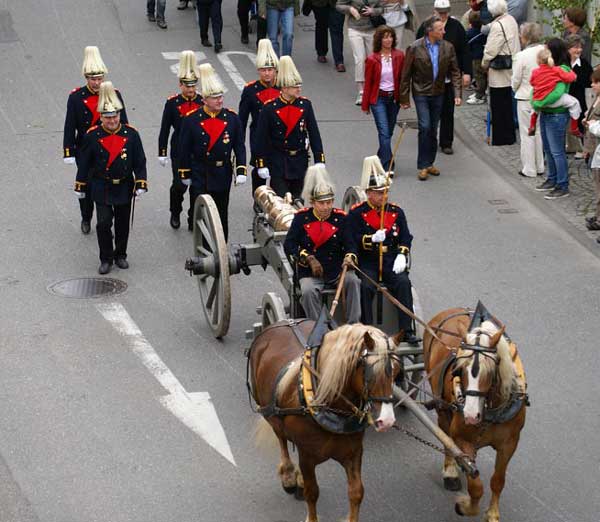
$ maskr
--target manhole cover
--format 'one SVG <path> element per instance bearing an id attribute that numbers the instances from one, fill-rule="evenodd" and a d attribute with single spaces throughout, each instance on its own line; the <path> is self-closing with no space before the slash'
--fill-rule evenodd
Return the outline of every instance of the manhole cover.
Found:
<path id="1" fill-rule="evenodd" d="M 111 278 L 75 278 L 61 281 L 54 283 L 48 287 L 48 291 L 53 294 L 63 297 L 72 298 L 96 298 L 109 295 L 115 295 L 123 293 L 127 288 L 127 284 L 123 281 Z"/>

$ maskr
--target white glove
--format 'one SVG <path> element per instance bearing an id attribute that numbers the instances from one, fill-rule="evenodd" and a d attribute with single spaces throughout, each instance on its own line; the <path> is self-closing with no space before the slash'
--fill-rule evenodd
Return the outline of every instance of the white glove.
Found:
<path id="1" fill-rule="evenodd" d="M 245 184 L 247 180 L 247 176 L 245 175 L 236 175 L 235 182 L 236 185 L 241 185 Z"/>
<path id="2" fill-rule="evenodd" d="M 380 243 L 384 241 L 386 237 L 386 230 L 384 229 L 378 229 L 372 236 L 372 242 L 375 243 Z"/>
<path id="3" fill-rule="evenodd" d="M 64 157 L 63 160 L 64 164 L 68 165 L 72 165 L 75 164 L 75 158 L 73 157 Z"/>
<path id="4" fill-rule="evenodd" d="M 392 268 L 393 272 L 397 274 L 404 272 L 406 270 L 407 260 L 405 255 L 401 253 L 397 255 Z"/>
<path id="5" fill-rule="evenodd" d="M 135 191 L 136 197 L 140 197 L 145 193 L 147 192 L 147 189 L 139 188 Z"/>
<path id="6" fill-rule="evenodd" d="M 186 186 L 190 186 L 191 184 L 191 179 L 181 179 L 182 184 L 184 184 Z"/>
<path id="7" fill-rule="evenodd" d="M 85 192 L 75 191 L 74 192 L 77 199 L 85 199 L 86 195 Z"/>
<path id="8" fill-rule="evenodd" d="M 162 167 L 166 167 L 166 166 L 168 162 L 168 157 L 164 156 L 159 156 L 158 159 L 159 162 Z"/>
<path id="9" fill-rule="evenodd" d="M 325 167 L 325 163 L 321 162 L 317 162 L 319 163 L 315 163 L 314 166 L 320 166 Z"/>
<path id="10" fill-rule="evenodd" d="M 260 178 L 265 179 L 265 180 L 270 178 L 270 173 L 268 168 L 266 167 L 262 167 L 257 170 L 257 173 Z"/>

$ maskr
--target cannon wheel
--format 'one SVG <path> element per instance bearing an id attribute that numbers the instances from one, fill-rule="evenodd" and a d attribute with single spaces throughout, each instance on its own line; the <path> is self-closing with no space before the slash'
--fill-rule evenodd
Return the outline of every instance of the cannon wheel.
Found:
<path id="1" fill-rule="evenodd" d="M 287 316 L 283 302 L 277 294 L 273 292 L 269 292 L 264 295 L 262 301 L 262 326 L 265 328 L 279 321 L 287 319 Z"/>
<path id="2" fill-rule="evenodd" d="M 366 195 L 365 190 L 358 186 L 350 186 L 345 191 L 342 203 L 342 208 L 345 212 L 349 212 L 349 211 L 354 204 L 365 201 L 366 199 Z"/>
<path id="3" fill-rule="evenodd" d="M 229 327 L 231 314 L 231 293 L 228 249 L 217 208 L 211 196 L 202 193 L 196 200 L 194 211 L 193 242 L 194 246 L 194 255 L 205 259 L 207 270 L 197 277 L 201 300 L 206 320 L 212 330 L 215 337 L 220 338 L 226 335 Z"/>

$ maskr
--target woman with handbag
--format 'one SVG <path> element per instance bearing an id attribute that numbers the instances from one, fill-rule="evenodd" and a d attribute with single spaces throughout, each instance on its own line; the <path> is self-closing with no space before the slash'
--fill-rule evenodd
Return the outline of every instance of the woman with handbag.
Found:
<path id="1" fill-rule="evenodd" d="M 487 6 L 494 19 L 490 25 L 490 30 L 485 47 L 481 65 L 484 69 L 488 69 L 488 81 L 490 92 L 490 102 L 492 133 L 492 145 L 496 146 L 509 145 L 516 143 L 515 123 L 513 117 L 512 92 L 511 88 L 512 68 L 513 57 L 521 50 L 517 22 L 507 11 L 507 5 L 506 0 L 488 0 Z"/>
<path id="2" fill-rule="evenodd" d="M 360 106 L 362 104 L 364 80 L 365 61 L 366 57 L 371 51 L 373 43 L 373 38 L 376 27 L 385 24 L 385 20 L 382 15 L 384 11 L 383 7 L 382 0 L 337 0 L 336 9 L 343 14 L 348 16 L 348 38 L 350 42 L 353 54 L 355 65 L 355 79 L 358 93 L 355 104 Z"/>
<path id="3" fill-rule="evenodd" d="M 392 161 L 391 139 L 395 128 L 399 109 L 399 88 L 404 58 L 404 53 L 396 48 L 396 34 L 394 29 L 382 24 L 375 31 L 373 45 L 373 53 L 366 59 L 364 92 L 362 102 L 362 110 L 367 114 L 372 113 L 374 118 L 378 134 L 379 148 L 377 155 L 386 171 L 393 168 Z"/>

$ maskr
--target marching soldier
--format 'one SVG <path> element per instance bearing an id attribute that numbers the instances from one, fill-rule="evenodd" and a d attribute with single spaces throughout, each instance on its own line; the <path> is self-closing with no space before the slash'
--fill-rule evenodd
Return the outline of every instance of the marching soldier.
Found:
<path id="1" fill-rule="evenodd" d="M 256 58 L 256 65 L 260 79 L 247 83 L 242 92 L 239 107 L 239 115 L 242 125 L 243 132 L 245 133 L 249 117 L 253 117 L 250 126 L 250 142 L 251 158 L 250 163 L 253 167 L 252 172 L 252 195 L 257 188 L 265 183 L 265 179 L 258 177 L 256 163 L 256 156 L 258 144 L 257 128 L 260 114 L 265 104 L 279 97 L 281 91 L 274 87 L 278 64 L 278 58 L 272 47 L 271 41 L 267 38 L 259 40 Z M 268 168 L 268 159 L 265 157 L 265 163 Z"/>
<path id="2" fill-rule="evenodd" d="M 86 134 L 78 160 L 78 170 L 75 185 L 75 192 L 78 198 L 83 198 L 88 190 L 96 205 L 97 215 L 97 233 L 101 263 L 98 270 L 100 274 L 107 274 L 111 269 L 113 262 L 121 269 L 126 269 L 130 266 L 127 261 L 127 247 L 129 231 L 129 219 L 132 203 L 132 197 L 139 197 L 147 191 L 146 160 L 140 136 L 134 128 L 120 122 L 120 111 L 124 108 L 111 82 L 104 82 L 100 85 L 97 111 L 100 113 L 100 125 L 91 127 Z M 112 228 L 114 217 L 114 246 Z"/>
<path id="3" fill-rule="evenodd" d="M 170 189 L 170 226 L 177 230 L 180 226 L 180 214 L 182 210 L 182 205 L 187 187 L 179 178 L 178 165 L 178 148 L 180 129 L 184 117 L 190 114 L 202 106 L 202 98 L 196 91 L 196 86 L 198 82 L 198 74 L 195 53 L 189 49 L 181 53 L 179 65 L 179 75 L 180 93 L 169 97 L 164 106 L 159 137 L 159 145 L 158 162 L 164 167 L 168 163 L 167 148 L 170 131 L 173 127 L 170 146 L 170 155 L 173 179 Z M 189 216 L 193 212 L 191 193 Z"/>
<path id="4" fill-rule="evenodd" d="M 193 230 L 193 208 L 196 198 L 201 194 L 210 194 L 218 209 L 226 240 L 228 236 L 228 204 L 233 172 L 232 152 L 238 165 L 235 169 L 235 184 L 240 185 L 246 183 L 246 156 L 240 119 L 234 111 L 223 108 L 223 97 L 224 87 L 210 64 L 202 64 L 199 69 L 204 106 L 184 119 L 181 130 L 179 146 L 179 174 L 183 183 L 190 186 L 190 193 L 192 205 L 188 220 L 188 229 Z"/>
<path id="5" fill-rule="evenodd" d="M 98 123 L 100 115 L 97 109 L 99 88 L 104 79 L 104 75 L 108 72 L 97 47 L 93 46 L 85 47 L 82 69 L 82 73 L 86 79 L 86 85 L 75 89 L 70 93 L 67 104 L 67 110 L 64 127 L 63 145 L 64 163 L 69 165 L 74 164 L 78 161 L 85 135 L 89 128 Z M 81 229 L 84 234 L 89 234 L 94 205 L 88 190 L 86 197 L 79 199 L 81 218 Z M 121 95 L 117 90 L 116 92 L 123 109 L 121 113 L 121 123 L 128 122 Z"/>
<path id="6" fill-rule="evenodd" d="M 323 164 L 325 160 L 320 134 L 310 100 L 300 96 L 302 83 L 302 79 L 290 56 L 283 56 L 280 60 L 276 83 L 281 89 L 281 96 L 266 105 L 260 114 L 257 133 L 260 138 L 257 144 L 257 174 L 264 179 L 271 177 L 271 186 L 278 195 L 283 197 L 289 191 L 294 198 L 299 198 L 302 190 L 304 178 L 308 164 L 308 145 L 310 144 L 314 157 L 315 164 Z"/>
<path id="7" fill-rule="evenodd" d="M 386 203 L 383 215 L 383 228 L 381 225 L 382 207 L 384 203 L 385 193 L 389 186 L 385 171 L 377 155 L 364 158 L 361 185 L 366 191 L 367 201 L 354 205 L 348 215 L 348 224 L 346 240 L 350 245 L 349 251 L 357 253 L 359 267 L 371 278 L 384 284 L 393 296 L 409 309 L 413 309 L 411 285 L 407 269 L 407 257 L 410 250 L 412 239 L 403 209 L 394 204 Z M 373 324 L 372 302 L 377 289 L 365 279 L 362 283 L 362 319 L 365 324 Z M 413 345 L 419 344 L 413 328 L 412 318 L 399 310 L 399 328 L 405 332 L 405 341 Z M 379 256 L 383 257 L 380 271 Z"/>
<path id="8" fill-rule="evenodd" d="M 347 224 L 347 217 L 344 211 L 333 207 L 334 188 L 324 165 L 316 165 L 308 168 L 305 179 L 302 197 L 305 201 L 309 201 L 312 206 L 298 211 L 293 220 L 284 243 L 284 251 L 298 260 L 298 274 L 301 290 L 301 303 L 307 317 L 314 320 L 318 319 L 322 305 L 321 292 L 326 285 L 333 286 L 337 284 L 344 260 L 348 259 L 357 264 L 356 254 L 347 253 L 343 241 Z M 360 280 L 353 271 L 347 271 L 344 281 L 346 316 L 346 320 L 349 324 L 360 322 Z"/>

